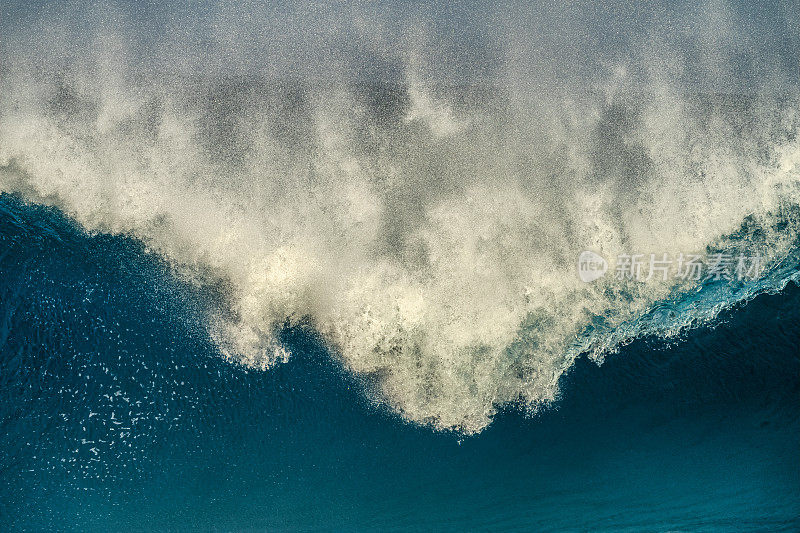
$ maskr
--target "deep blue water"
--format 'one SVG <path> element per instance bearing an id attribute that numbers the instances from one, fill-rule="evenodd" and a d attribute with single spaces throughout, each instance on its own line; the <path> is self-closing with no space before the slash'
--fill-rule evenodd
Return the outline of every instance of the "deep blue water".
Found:
<path id="1" fill-rule="evenodd" d="M 676 340 L 642 339 L 623 348 L 599 366 L 582 358 L 563 380 L 561 400 L 533 417 L 510 408 L 481 434 L 470 438 L 412 425 L 369 400 L 369 386 L 345 372 L 311 332 L 295 329 L 283 333 L 294 354 L 288 363 L 261 373 L 225 361 L 209 340 L 202 322 L 218 291 L 191 286 L 135 241 L 119 237 L 84 234 L 53 209 L 25 205 L 13 197 L 1 196 L 0 209 L 0 529 L 41 531 L 222 530 L 281 530 L 474 529 L 657 531 L 791 531 L 800 529 L 800 289 L 795 284 L 723 313 L 713 325 L 692 330 Z"/>

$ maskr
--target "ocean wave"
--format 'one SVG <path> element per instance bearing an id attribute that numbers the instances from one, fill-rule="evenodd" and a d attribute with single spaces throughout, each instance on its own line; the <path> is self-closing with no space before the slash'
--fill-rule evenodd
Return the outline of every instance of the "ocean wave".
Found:
<path id="1" fill-rule="evenodd" d="M 263 72 L 237 56 L 225 70 L 223 49 L 215 48 L 216 69 L 197 68 L 194 48 L 158 48 L 152 62 L 123 31 L 97 34 L 86 57 L 72 53 L 77 38 L 65 28 L 42 28 L 64 47 L 31 44 L 18 27 L 1 49 L 9 57 L 0 86 L 0 190 L 60 209 L 88 231 L 129 235 L 171 262 L 191 282 L 220 287 L 215 309 L 207 317 L 208 333 L 226 358 L 262 370 L 292 358 L 277 332 L 286 325 L 307 325 L 319 332 L 348 369 L 379 384 L 377 397 L 411 421 L 473 434 L 487 426 L 501 406 L 518 401 L 532 409 L 557 399 L 559 380 L 582 352 L 597 359 L 641 335 L 673 336 L 687 327 L 713 319 L 721 309 L 797 279 L 800 194 L 799 95 L 793 87 L 769 80 L 746 91 L 713 92 L 685 81 L 694 71 L 669 52 L 645 49 L 642 56 L 612 54 L 598 74 L 569 83 L 541 76 L 529 82 L 533 66 L 518 59 L 525 43 L 463 44 L 486 55 L 485 64 L 448 62 L 423 22 L 407 20 L 408 31 L 399 41 L 379 24 L 360 25 L 354 17 L 356 44 L 332 31 L 325 41 L 342 45 L 313 49 L 315 60 L 307 72 Z M 607 258 L 633 253 L 759 253 L 766 270 L 755 280 L 639 282 L 609 275 L 591 284 L 580 281 L 574 264 L 583 249 Z M 732 66 L 722 57 L 709 72 Z"/>

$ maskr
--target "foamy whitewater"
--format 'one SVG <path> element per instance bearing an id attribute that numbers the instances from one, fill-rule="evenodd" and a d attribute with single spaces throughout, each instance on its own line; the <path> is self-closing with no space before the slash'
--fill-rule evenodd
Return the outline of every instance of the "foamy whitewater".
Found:
<path id="1" fill-rule="evenodd" d="M 603 17 L 579 27 L 544 9 L 505 6 L 483 15 L 472 31 L 449 38 L 434 8 L 377 13 L 356 4 L 336 13 L 324 8 L 247 6 L 208 7 L 209 13 L 175 15 L 134 32 L 129 11 L 105 8 L 88 23 L 64 8 L 4 30 L 0 54 L 0 191 L 59 208 L 88 231 L 130 235 L 173 264 L 178 274 L 219 293 L 205 326 L 223 356 L 266 371 L 293 358 L 279 339 L 284 327 L 298 325 L 314 330 L 349 370 L 377 385 L 373 395 L 412 422 L 469 433 L 482 431 L 502 406 L 516 403 L 531 411 L 558 398 L 558 381 L 582 352 L 597 360 L 640 335 L 671 336 L 763 291 L 776 291 L 798 276 L 797 234 L 800 227 L 800 101 L 795 70 L 787 74 L 778 53 L 757 55 L 742 67 L 741 54 L 765 48 L 757 30 L 746 38 L 741 20 L 723 8 L 691 8 L 671 22 L 648 22 L 625 43 L 595 42 L 584 30 L 603 24 Z M 591 284 L 580 281 L 575 262 L 584 249 L 610 259 L 630 253 L 760 253 L 767 269 L 759 279 L 727 283 L 619 280 L 611 274 Z M 264 22 L 284 16 L 288 22 L 277 29 Z"/>

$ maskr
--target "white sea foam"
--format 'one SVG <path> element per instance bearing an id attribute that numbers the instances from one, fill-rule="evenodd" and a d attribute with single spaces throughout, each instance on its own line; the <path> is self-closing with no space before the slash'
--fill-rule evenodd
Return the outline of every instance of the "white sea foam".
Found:
<path id="1" fill-rule="evenodd" d="M 486 427 L 499 405 L 519 400 L 532 407 L 556 398 L 558 380 L 582 350 L 597 356 L 642 332 L 670 333 L 702 314 L 689 308 L 657 324 L 643 322 L 657 304 L 693 288 L 672 283 L 642 284 L 608 277 L 588 285 L 578 278 L 574 261 L 587 248 L 607 258 L 634 251 L 675 253 L 729 247 L 745 221 L 759 229 L 740 236 L 737 246 L 757 246 L 768 260 L 782 257 L 795 243 L 800 180 L 797 93 L 764 76 L 764 66 L 751 67 L 746 83 L 734 72 L 736 26 L 718 31 L 713 41 L 694 24 L 688 27 L 698 64 L 690 64 L 668 37 L 657 37 L 664 47 L 614 47 L 591 55 L 587 41 L 572 43 L 587 57 L 575 59 L 558 32 L 536 31 L 518 9 L 494 15 L 481 34 L 450 42 L 437 13 L 368 15 L 366 10 L 310 14 L 290 8 L 283 28 L 297 27 L 297 38 L 267 29 L 232 7 L 202 19 L 183 18 L 183 29 L 193 20 L 211 45 L 189 31 L 127 30 L 113 22 L 133 15 L 99 16 L 97 25 L 80 28 L 46 14 L 29 26 L 5 29 L 0 104 L 0 190 L 57 206 L 89 230 L 132 235 L 202 283 L 222 281 L 228 289 L 219 313 L 208 322 L 209 333 L 227 357 L 263 369 L 291 358 L 276 336 L 276 327 L 309 320 L 351 371 L 376 378 L 382 399 L 410 420 L 472 433 Z M 709 84 L 715 79 L 726 87 L 717 94 Z M 255 11 L 274 21 L 281 14 Z"/>

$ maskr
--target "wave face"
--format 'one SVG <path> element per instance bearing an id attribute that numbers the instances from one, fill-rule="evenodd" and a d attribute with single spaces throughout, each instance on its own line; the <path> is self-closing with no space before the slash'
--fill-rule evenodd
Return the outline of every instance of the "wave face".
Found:
<path id="1" fill-rule="evenodd" d="M 635 340 L 599 367 L 584 356 L 558 382 L 563 394 L 557 409 L 541 410 L 533 419 L 513 408 L 501 411 L 488 429 L 468 439 L 457 433 L 428 431 L 364 401 L 360 382 L 330 357 L 318 339 L 299 328 L 285 330 L 282 340 L 293 353 L 291 362 L 262 372 L 226 362 L 209 340 L 203 325 L 213 292 L 180 282 L 166 264 L 133 239 L 102 234 L 89 236 L 56 211 L 5 195 L 0 196 L 0 481 L 0 527 L 5 531 L 331 531 L 415 530 L 658 531 L 798 530 L 800 519 L 800 286 L 791 283 L 778 295 L 760 295 L 747 304 L 722 312 L 714 323 L 685 332 L 678 343 L 655 338 Z"/>
<path id="2" fill-rule="evenodd" d="M 35 16 L 23 10 L 4 20 L 0 90 L 0 190 L 58 208 L 88 231 L 131 236 L 168 261 L 182 277 L 213 292 L 202 321 L 220 353 L 249 367 L 266 369 L 292 357 L 280 333 L 295 326 L 312 327 L 349 370 L 375 384 L 374 397 L 414 422 L 471 434 L 484 429 L 503 405 L 520 404 L 532 409 L 557 399 L 560 379 L 582 352 L 596 359 L 641 335 L 670 336 L 760 292 L 778 290 L 798 275 L 798 226 L 800 222 L 800 97 L 796 76 L 798 7 L 777 3 L 752 21 L 744 6 L 677 7 L 667 14 L 648 7 L 625 27 L 625 5 L 575 6 L 592 16 L 572 17 L 541 6 L 515 6 L 479 13 L 481 8 L 393 7 L 308 10 L 292 4 L 275 7 L 222 3 L 198 12 L 154 16 L 124 4 L 105 8 L 79 23 L 76 9 L 45 8 Z M 755 280 L 645 283 L 608 276 L 589 285 L 579 279 L 574 262 L 584 249 L 608 258 L 634 253 L 759 252 L 767 269 Z M 453 20 L 465 25 L 455 36 Z"/>

